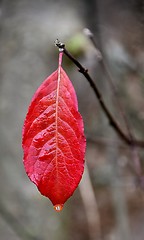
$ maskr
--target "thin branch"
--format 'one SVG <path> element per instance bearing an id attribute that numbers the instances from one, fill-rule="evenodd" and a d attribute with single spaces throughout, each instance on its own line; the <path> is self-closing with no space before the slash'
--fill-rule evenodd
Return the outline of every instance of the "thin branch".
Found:
<path id="1" fill-rule="evenodd" d="M 85 161 L 85 169 L 83 179 L 80 184 L 79 187 L 80 192 L 84 206 L 88 224 L 89 232 L 90 239 L 93 240 L 97 239 L 98 240 L 102 240 L 102 236 L 100 220 L 100 216 L 97 202 L 92 185 L 88 168 L 88 167 Z"/>
<path id="2" fill-rule="evenodd" d="M 89 39 L 93 45 L 96 50 L 97 59 L 99 60 L 99 63 L 103 72 L 105 73 L 106 77 L 107 80 L 110 85 L 115 98 L 115 101 L 119 110 L 119 111 L 127 129 L 128 135 L 132 142 L 133 142 L 133 136 L 128 122 L 125 114 L 124 113 L 123 107 L 119 99 L 118 93 L 115 84 L 114 86 L 114 81 L 110 71 L 104 58 L 103 48 L 99 49 L 98 50 L 96 42 L 94 38 L 94 34 L 87 28 L 83 30 L 85 34 Z M 132 158 L 134 162 L 135 168 L 137 172 L 138 177 L 141 181 L 142 174 L 141 176 L 141 166 L 139 156 L 137 152 L 137 147 L 134 145 L 131 146 Z M 99 43 L 100 41 L 102 39 L 99 39 Z M 100 46 L 98 47 L 101 47 L 101 43 Z M 100 56 L 102 57 L 99 57 Z"/>
<path id="3" fill-rule="evenodd" d="M 107 81 L 108 81 L 110 85 L 115 98 L 116 103 L 122 118 L 124 122 L 127 129 L 128 135 L 132 142 L 134 141 L 133 135 L 129 126 L 129 124 L 123 109 L 123 107 L 119 99 L 119 98 L 116 86 L 114 85 L 114 81 L 110 71 L 104 58 L 104 53 L 101 44 L 100 34 L 98 34 L 99 40 L 99 47 L 100 49 L 97 48 L 97 45 L 94 36 L 94 34 L 87 28 L 83 30 L 85 34 L 89 39 L 93 45 L 96 51 L 97 58 L 99 61 L 99 63 L 103 72 L 105 73 Z M 141 164 L 139 156 L 137 149 L 137 145 L 136 147 L 133 143 L 130 148 L 132 155 L 133 163 L 137 178 L 141 186 L 144 187 L 143 184 L 143 178 L 141 170 Z"/>
<path id="4" fill-rule="evenodd" d="M 56 45 L 59 49 L 59 51 L 63 51 L 66 56 L 78 67 L 78 71 L 83 74 L 89 83 L 95 94 L 95 95 L 97 98 L 102 109 L 106 116 L 109 121 L 110 124 L 113 128 L 117 134 L 127 145 L 131 146 L 135 146 L 139 147 L 144 148 L 144 141 L 133 139 L 132 139 L 123 132 L 123 131 L 117 122 L 114 118 L 106 105 L 100 92 L 96 85 L 91 77 L 88 72 L 88 69 L 86 69 L 70 54 L 65 47 L 65 44 L 61 42 L 57 39 L 55 42 L 55 47 Z"/>
<path id="5" fill-rule="evenodd" d="M 112 138 L 98 137 L 92 136 L 94 135 L 88 134 L 86 131 L 85 135 L 87 140 L 87 142 L 94 144 L 96 144 L 102 147 L 106 146 L 107 144 L 110 147 L 114 147 L 114 144 L 117 144 L 117 147 L 120 149 L 125 149 L 125 150 L 129 148 L 129 146 L 125 144 L 121 141 L 117 140 L 113 140 Z"/>
<path id="6" fill-rule="evenodd" d="M 99 61 L 99 63 L 103 72 L 104 72 L 109 83 L 112 89 L 112 91 L 114 95 L 116 103 L 118 107 L 120 113 L 123 119 L 128 132 L 129 138 L 133 139 L 131 131 L 126 117 L 124 113 L 123 107 L 119 99 L 116 87 L 115 87 L 113 78 L 110 71 L 104 58 L 104 54 L 102 50 L 103 49 L 98 49 L 97 46 L 96 42 L 94 38 L 94 34 L 87 28 L 85 28 L 84 31 L 85 34 L 89 39 L 93 45 L 96 51 L 97 58 Z M 99 41 L 100 43 L 100 40 Z M 100 45 L 101 47 L 101 44 Z"/>

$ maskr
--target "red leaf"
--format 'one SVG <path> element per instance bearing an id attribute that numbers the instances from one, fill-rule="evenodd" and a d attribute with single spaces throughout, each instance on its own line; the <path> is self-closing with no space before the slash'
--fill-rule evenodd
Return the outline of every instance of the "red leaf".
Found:
<path id="1" fill-rule="evenodd" d="M 55 206 L 55 211 L 60 211 L 66 200 L 71 196 L 78 185 L 82 176 L 84 168 L 84 161 L 85 147 L 86 143 L 83 131 L 83 121 L 81 116 L 78 111 L 78 106 L 75 92 L 71 82 L 63 69 L 62 70 L 61 64 L 62 52 L 60 55 L 59 68 L 43 82 L 36 92 L 33 97 L 27 113 L 23 128 L 23 139 L 22 144 L 24 152 L 24 159 L 23 159 L 26 172 L 31 181 L 35 183 L 41 193 L 49 198 Z"/>

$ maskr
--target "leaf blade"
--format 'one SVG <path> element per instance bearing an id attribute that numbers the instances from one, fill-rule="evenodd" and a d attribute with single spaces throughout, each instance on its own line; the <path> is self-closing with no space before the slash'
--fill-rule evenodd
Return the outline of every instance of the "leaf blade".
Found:
<path id="1" fill-rule="evenodd" d="M 78 111 L 78 107 L 76 95 L 73 86 L 65 72 L 60 65 L 58 69 L 50 77 L 45 80 L 36 92 L 33 98 L 27 114 L 23 129 L 23 141 L 22 143 L 24 151 L 24 163 L 25 169 L 29 177 L 37 186 L 40 192 L 51 200 L 54 205 L 60 204 L 64 204 L 67 199 L 72 195 L 78 184 L 82 176 L 84 168 L 84 158 L 86 142 L 83 131 L 84 131 L 83 122 L 82 118 Z"/>

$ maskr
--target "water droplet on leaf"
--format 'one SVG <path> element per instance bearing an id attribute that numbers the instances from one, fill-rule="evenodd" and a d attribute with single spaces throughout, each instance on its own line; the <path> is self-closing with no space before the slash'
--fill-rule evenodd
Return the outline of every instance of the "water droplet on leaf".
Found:
<path id="1" fill-rule="evenodd" d="M 63 208 L 63 204 L 57 204 L 54 206 L 54 210 L 58 212 L 60 212 Z"/>

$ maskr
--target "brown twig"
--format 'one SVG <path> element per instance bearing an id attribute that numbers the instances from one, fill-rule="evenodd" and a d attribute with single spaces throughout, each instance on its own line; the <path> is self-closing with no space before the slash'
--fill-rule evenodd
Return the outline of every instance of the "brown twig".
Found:
<path id="1" fill-rule="evenodd" d="M 57 46 L 61 52 L 62 50 L 66 56 L 78 67 L 78 71 L 83 74 L 89 83 L 95 94 L 95 95 L 97 98 L 102 109 L 106 116 L 109 121 L 110 124 L 113 128 L 117 134 L 121 139 L 122 140 L 128 145 L 132 147 L 132 146 L 136 146 L 142 148 L 144 148 L 144 141 L 140 140 L 133 139 L 125 134 L 117 122 L 114 118 L 106 105 L 100 92 L 96 85 L 91 77 L 88 72 L 88 69 L 86 69 L 70 54 L 65 47 L 65 44 L 61 42 L 57 39 L 55 42 L 55 46 Z"/>

